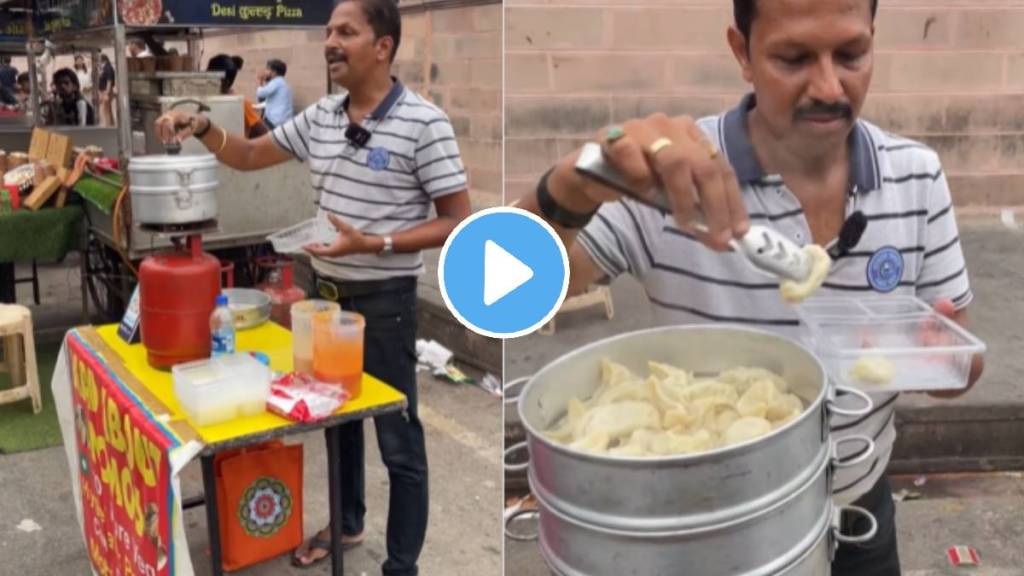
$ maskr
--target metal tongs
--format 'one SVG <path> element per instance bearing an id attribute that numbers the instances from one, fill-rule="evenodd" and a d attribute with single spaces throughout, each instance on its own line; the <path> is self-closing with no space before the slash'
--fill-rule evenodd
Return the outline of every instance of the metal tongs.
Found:
<path id="1" fill-rule="evenodd" d="M 741 255 L 756 269 L 775 277 L 801 282 L 805 281 L 810 275 L 812 264 L 801 248 L 775 230 L 764 226 L 752 225 L 749 230 L 742 238 L 730 240 L 729 245 L 735 252 Z M 671 203 L 664 190 L 656 187 L 649 196 L 642 196 L 627 186 L 621 174 L 605 160 L 601 147 L 598 143 L 587 143 L 583 147 L 575 166 L 577 172 L 638 201 L 666 213 L 672 213 Z M 705 233 L 709 230 L 703 222 L 698 221 L 693 224 L 694 228 Z"/>

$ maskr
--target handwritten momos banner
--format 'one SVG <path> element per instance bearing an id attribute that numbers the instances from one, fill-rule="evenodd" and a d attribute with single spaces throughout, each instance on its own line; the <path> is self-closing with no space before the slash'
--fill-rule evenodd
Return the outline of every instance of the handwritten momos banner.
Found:
<path id="1" fill-rule="evenodd" d="M 110 372 L 77 337 L 67 338 L 69 366 L 72 382 L 72 397 L 85 543 L 93 567 L 100 576 L 169 576 L 174 574 L 171 528 L 172 500 L 170 450 L 178 443 L 143 412 Z"/>

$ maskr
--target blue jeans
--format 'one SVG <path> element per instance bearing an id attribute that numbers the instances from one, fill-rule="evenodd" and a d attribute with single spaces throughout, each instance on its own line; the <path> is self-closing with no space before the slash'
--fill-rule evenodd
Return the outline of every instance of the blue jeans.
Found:
<path id="1" fill-rule="evenodd" d="M 873 539 L 863 544 L 840 544 L 831 571 L 832 576 L 900 576 L 901 572 L 898 552 L 895 519 L 895 508 L 892 498 L 891 486 L 887 477 L 882 476 L 873 487 L 853 504 L 871 511 L 878 523 L 878 532 Z M 858 515 L 855 520 L 843 522 L 844 532 L 848 534 L 864 534 L 870 526 L 866 519 Z"/>
<path id="2" fill-rule="evenodd" d="M 414 576 L 418 573 L 417 562 L 425 537 L 428 513 L 428 484 L 427 461 L 423 428 L 418 416 L 417 407 L 415 338 L 416 334 L 416 292 L 414 282 L 410 288 L 350 298 L 342 298 L 339 302 L 343 310 L 360 312 L 365 318 L 364 371 L 404 393 L 408 399 L 408 409 L 402 413 L 394 413 L 374 417 L 379 450 L 389 475 L 390 493 L 387 527 L 387 559 L 383 565 L 383 575 L 388 576 Z M 341 426 L 342 530 L 345 535 L 359 534 L 364 530 L 365 497 L 364 433 L 362 421 Z"/>

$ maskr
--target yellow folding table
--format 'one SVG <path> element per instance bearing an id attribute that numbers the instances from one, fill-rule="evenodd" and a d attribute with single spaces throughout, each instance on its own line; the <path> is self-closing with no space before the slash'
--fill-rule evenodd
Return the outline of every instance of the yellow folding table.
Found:
<path id="1" fill-rule="evenodd" d="M 213 574 L 222 575 L 221 548 L 214 470 L 214 455 L 219 451 L 246 446 L 289 435 L 324 428 L 327 443 L 329 491 L 333 565 L 332 574 L 340 576 L 344 572 L 341 546 L 340 425 L 374 416 L 403 410 L 407 405 L 407 398 L 394 388 L 367 374 L 363 375 L 361 396 L 349 401 L 332 417 L 313 423 L 297 423 L 268 412 L 258 415 L 239 418 L 212 426 L 195 426 L 190 423 L 175 397 L 171 373 L 154 369 L 147 364 L 145 348 L 140 344 L 128 345 L 117 334 L 117 324 L 98 327 L 81 327 L 74 330 L 82 337 L 141 402 L 141 407 L 154 418 L 163 422 L 184 442 L 197 439 L 206 446 L 200 451 Z M 272 370 L 284 372 L 292 370 L 292 339 L 289 331 L 269 321 L 256 328 L 237 332 L 237 351 L 258 351 L 269 355 Z"/>

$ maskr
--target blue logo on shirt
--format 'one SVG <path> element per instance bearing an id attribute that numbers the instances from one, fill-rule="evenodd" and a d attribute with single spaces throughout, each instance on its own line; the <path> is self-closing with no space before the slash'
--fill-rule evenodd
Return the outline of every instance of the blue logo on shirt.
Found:
<path id="1" fill-rule="evenodd" d="M 869 284 L 876 292 L 887 293 L 895 289 L 901 281 L 904 269 L 904 262 L 901 252 L 892 246 L 886 246 L 876 251 L 869 260 L 866 269 L 866 273 Z"/>
<path id="2" fill-rule="evenodd" d="M 388 150 L 382 147 L 376 147 L 369 150 L 368 165 L 373 171 L 382 171 L 388 167 L 390 159 L 390 154 Z"/>

